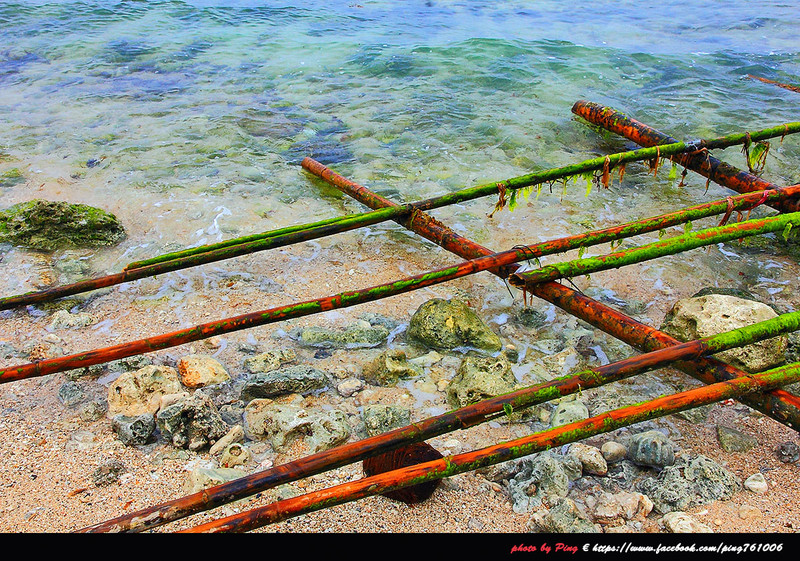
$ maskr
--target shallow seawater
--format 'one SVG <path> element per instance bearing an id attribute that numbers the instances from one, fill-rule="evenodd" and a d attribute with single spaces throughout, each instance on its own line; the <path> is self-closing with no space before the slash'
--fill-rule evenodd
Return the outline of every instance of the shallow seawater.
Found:
<path id="1" fill-rule="evenodd" d="M 306 155 L 396 201 L 411 201 L 629 148 L 631 143 L 591 129 L 570 114 L 574 101 L 584 99 L 610 105 L 679 139 L 706 138 L 798 120 L 798 94 L 747 78 L 747 73 L 797 84 L 800 70 L 796 37 L 800 14 L 790 3 L 694 2 L 691 10 L 638 2 L 597 2 L 574 5 L 561 2 L 385 1 L 293 3 L 159 1 L 155 2 L 0 2 L 0 173 L 18 169 L 22 178 L 0 184 L 3 206 L 36 197 L 86 202 L 118 214 L 130 237 L 118 247 L 84 256 L 90 271 L 118 270 L 128 262 L 173 250 L 365 209 L 304 172 L 298 164 Z M 437 211 L 435 215 L 464 235 L 497 250 L 644 217 L 731 194 L 691 173 L 683 187 L 663 169 L 656 177 L 634 163 L 621 182 L 587 193 L 583 181 L 547 187 L 510 213 L 507 208 L 488 219 L 495 200 L 484 199 Z M 16 294 L 37 286 L 38 261 L 31 253 L 4 246 L 2 293 Z M 790 137 L 773 143 L 764 175 L 778 185 L 797 182 L 798 141 Z M 415 251 L 428 247 L 390 222 L 347 234 L 351 239 Z M 644 268 L 641 280 L 670 296 L 670 284 L 698 267 L 696 260 L 672 259 Z M 189 282 L 174 274 L 140 298 L 183 300 L 194 288 L 208 287 L 208 279 Z M 696 258 L 703 267 L 761 261 L 732 249 L 712 250 Z M 780 259 L 771 269 L 747 271 L 747 276 L 776 294 L 786 287 Z M 740 282 L 740 270 L 706 274 L 710 280 Z M 743 156 L 734 148 L 725 151 L 722 158 L 742 168 Z M 429 257 L 431 269 L 448 256 L 437 252 Z M 230 275 L 245 269 L 235 264 L 226 269 Z M 379 248 L 355 256 L 363 262 Z M 310 246 L 304 261 L 320 253 Z"/>

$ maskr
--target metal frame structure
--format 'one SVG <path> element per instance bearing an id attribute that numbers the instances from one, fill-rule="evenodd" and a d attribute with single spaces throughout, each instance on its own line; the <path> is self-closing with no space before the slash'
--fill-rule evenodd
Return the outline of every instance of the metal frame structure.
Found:
<path id="1" fill-rule="evenodd" d="M 203 524 L 189 531 L 246 531 L 315 510 L 465 472 L 719 400 L 734 398 L 796 430 L 800 430 L 800 398 L 780 387 L 800 380 L 800 363 L 757 374 L 746 373 L 709 355 L 799 329 L 800 312 L 785 314 L 773 320 L 703 340 L 683 343 L 557 281 L 562 279 L 737 238 L 800 227 L 800 185 L 780 187 L 711 157 L 708 149 L 742 143 L 746 149 L 759 140 L 800 132 L 800 123 L 786 124 L 760 136 L 746 132 L 729 145 L 707 142 L 681 143 L 612 109 L 579 100 L 572 111 L 589 122 L 626 137 L 645 147 L 640 151 L 603 157 L 584 167 L 571 166 L 555 174 L 540 173 L 481 186 L 463 194 L 402 205 L 389 200 L 341 176 L 310 157 L 303 160 L 302 167 L 373 210 L 369 213 L 276 231 L 130 264 L 120 274 L 35 293 L 0 299 L 0 309 L 42 301 L 181 268 L 323 236 L 390 219 L 468 261 L 395 282 L 208 323 L 193 328 L 120 345 L 0 370 L 0 383 L 58 372 L 170 347 L 223 333 L 367 302 L 487 270 L 527 293 L 542 299 L 641 351 L 642 355 L 513 392 L 357 442 L 350 443 L 155 506 L 85 528 L 80 532 L 143 531 L 255 494 L 269 488 L 329 470 L 458 429 L 464 429 L 508 413 L 585 389 L 597 387 L 669 364 L 704 383 L 703 387 L 656 399 L 487 448 L 383 473 Z M 498 194 L 497 210 L 505 206 L 517 190 L 575 174 L 594 173 L 594 182 L 607 186 L 610 170 L 631 161 L 649 160 L 656 168 L 663 157 L 741 194 L 734 197 L 611 228 L 496 253 L 460 235 L 425 212 L 435 207 L 494 193 Z M 620 239 L 713 215 L 724 215 L 720 226 L 596 258 L 579 259 L 523 272 L 517 262 Z M 733 211 L 746 212 L 764 203 L 780 211 L 779 216 L 725 224 Z"/>

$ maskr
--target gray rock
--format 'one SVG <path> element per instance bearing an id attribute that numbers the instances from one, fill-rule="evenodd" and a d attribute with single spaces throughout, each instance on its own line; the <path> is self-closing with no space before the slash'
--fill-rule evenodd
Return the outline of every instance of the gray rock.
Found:
<path id="1" fill-rule="evenodd" d="M 409 425 L 411 421 L 411 412 L 408 408 L 392 405 L 372 404 L 364 407 L 362 413 L 362 417 L 365 429 L 369 436 L 374 436 L 391 430 Z"/>
<path id="2" fill-rule="evenodd" d="M 762 303 L 727 295 L 709 294 L 704 296 L 688 298 L 678 301 L 667 315 L 662 326 L 662 330 L 683 341 L 703 338 L 739 328 L 776 317 L 776 312 L 770 307 Z M 772 368 L 784 362 L 787 339 L 784 335 L 715 354 L 715 357 L 749 372 L 758 372 Z"/>
<path id="3" fill-rule="evenodd" d="M 51 251 L 61 248 L 80 247 L 98 247 L 114 245 L 126 238 L 125 230 L 114 215 L 88 205 L 36 199 L 21 203 L 0 211 L 0 243 L 8 243 L 40 250 Z"/>
<path id="4" fill-rule="evenodd" d="M 664 468 L 657 478 L 650 477 L 643 480 L 639 485 L 640 491 L 651 499 L 656 510 L 663 514 L 675 511 L 684 511 L 690 508 L 717 500 L 729 500 L 741 486 L 736 476 L 706 456 L 699 455 L 690 461 L 682 458 L 674 464 Z"/>
<path id="5" fill-rule="evenodd" d="M 717 425 L 717 435 L 721 448 L 727 452 L 746 452 L 757 446 L 758 442 L 756 438 L 729 427 L 722 425 Z"/>
<path id="6" fill-rule="evenodd" d="M 215 469 L 207 468 L 198 468 L 191 471 L 187 478 L 185 485 L 186 494 L 192 494 L 208 488 L 216 486 L 226 482 L 235 480 L 245 476 L 245 472 L 239 469 L 233 468 L 219 468 Z"/>
<path id="7" fill-rule="evenodd" d="M 241 401 L 248 402 L 254 399 L 271 397 L 293 393 L 304 393 L 314 390 L 324 388 L 328 382 L 328 377 L 324 371 L 303 365 L 297 365 L 267 372 L 252 374 L 247 377 L 241 392 Z"/>
<path id="8" fill-rule="evenodd" d="M 329 349 L 347 349 L 376 347 L 385 343 L 389 334 L 389 330 L 381 325 L 372 326 L 367 321 L 360 321 L 341 330 L 335 330 L 315 326 L 293 330 L 291 336 L 304 346 L 308 346 Z"/>
<path id="9" fill-rule="evenodd" d="M 67 329 L 84 327 L 90 325 L 95 322 L 95 318 L 91 314 L 83 312 L 75 313 L 71 313 L 66 310 L 57 310 L 52 317 L 48 329 L 53 330 Z"/>
<path id="10" fill-rule="evenodd" d="M 579 399 L 563 401 L 558 404 L 552 414 L 550 420 L 550 426 L 555 427 L 560 426 L 589 418 L 589 412 L 587 406 Z"/>
<path id="11" fill-rule="evenodd" d="M 637 434 L 631 437 L 627 447 L 628 451 L 627 456 L 632 462 L 641 465 L 659 468 L 671 465 L 675 462 L 675 446 L 673 442 L 666 437 L 663 433 L 654 430 Z"/>
<path id="12" fill-rule="evenodd" d="M 477 314 L 462 301 L 454 300 L 432 299 L 422 304 L 413 315 L 410 321 L 407 333 L 408 338 L 429 348 L 436 349 L 450 350 L 462 347 L 473 348 L 490 352 L 501 351 L 502 343 L 500 339 L 481 319 Z"/>
<path id="13" fill-rule="evenodd" d="M 383 352 L 373 360 L 365 365 L 363 369 L 363 375 L 366 382 L 376 385 L 387 386 L 396 384 L 400 379 L 413 378 L 422 374 L 422 370 L 415 365 L 409 362 L 404 351 L 397 349 L 390 349 Z"/>
<path id="14" fill-rule="evenodd" d="M 580 512 L 575 502 L 567 498 L 560 498 L 552 508 L 543 512 L 537 512 L 533 514 L 528 524 L 528 528 L 531 532 L 544 533 L 601 533 L 600 527 L 592 523 L 587 516 Z"/>
<path id="15" fill-rule="evenodd" d="M 289 404 L 280 404 L 268 399 L 253 399 L 245 409 L 245 430 L 252 439 L 268 439 L 276 451 L 284 451 L 296 441 L 301 441 L 309 453 L 321 451 L 338 445 L 346 441 L 350 435 L 350 428 L 345 414 L 337 410 L 308 410 L 298 406 Z"/>
<path id="16" fill-rule="evenodd" d="M 613 441 L 606 441 L 601 447 L 601 452 L 607 463 L 608 464 L 613 464 L 625 458 L 627 454 L 627 448 L 620 443 Z"/>
<path id="17" fill-rule="evenodd" d="M 519 471 L 509 482 L 508 488 L 515 512 L 523 513 L 542 505 L 543 501 L 547 500 L 552 503 L 558 497 L 566 497 L 570 488 L 570 482 L 579 478 L 582 473 L 582 466 L 580 460 L 573 456 L 564 456 L 556 454 L 551 451 L 546 451 L 524 459 L 519 465 Z"/>
<path id="18" fill-rule="evenodd" d="M 571 444 L 568 453 L 578 458 L 581 462 L 583 468 L 583 472 L 588 474 L 601 476 L 606 474 L 608 470 L 608 465 L 600 450 L 596 447 L 576 442 Z"/>
<path id="19" fill-rule="evenodd" d="M 145 444 L 151 439 L 156 427 L 156 421 L 152 414 L 145 413 L 141 415 L 131 417 L 123 415 L 115 415 L 112 419 L 112 428 L 120 441 L 127 445 L 141 445 Z"/>
<path id="20" fill-rule="evenodd" d="M 156 415 L 156 422 L 164 437 L 168 440 L 177 448 L 187 448 L 194 451 L 213 445 L 216 441 L 226 435 L 228 428 L 211 400 L 198 392 L 193 395 L 181 397 L 174 402 L 161 408 Z"/>
<path id="21" fill-rule="evenodd" d="M 492 397 L 513 391 L 516 386 L 516 379 L 511 368 L 511 364 L 502 353 L 495 357 L 487 356 L 467 356 L 462 362 L 456 374 L 447 387 L 446 393 L 448 403 L 454 407 L 462 407 Z"/>
<path id="22" fill-rule="evenodd" d="M 97 401 L 91 401 L 84 404 L 79 408 L 79 418 L 85 422 L 93 422 L 103 417 L 106 412 L 106 407 L 104 403 Z"/>
<path id="23" fill-rule="evenodd" d="M 67 381 L 58 389 L 58 399 L 64 406 L 70 408 L 75 406 L 86 400 L 87 396 L 80 385 L 73 381 Z"/>

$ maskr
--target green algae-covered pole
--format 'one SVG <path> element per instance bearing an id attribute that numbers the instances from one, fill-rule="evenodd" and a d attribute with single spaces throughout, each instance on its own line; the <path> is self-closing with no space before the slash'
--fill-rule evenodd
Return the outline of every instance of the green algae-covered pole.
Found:
<path id="1" fill-rule="evenodd" d="M 767 391 L 800 380 L 800 362 L 757 374 L 745 376 L 659 398 L 643 403 L 617 409 L 586 419 L 485 448 L 386 472 L 292 498 L 226 517 L 185 530 L 192 533 L 211 532 L 244 532 L 294 517 L 425 482 L 452 476 L 550 449 L 635 424 L 727 399 L 736 398 L 748 393 Z"/>
<path id="2" fill-rule="evenodd" d="M 0 298 L 0 310 L 44 302 L 173 271 L 201 265 L 323 237 L 407 216 L 417 210 L 429 210 L 472 200 L 500 192 L 504 198 L 506 190 L 512 191 L 592 171 L 603 170 L 635 161 L 647 160 L 694 150 L 701 148 L 719 148 L 743 143 L 745 139 L 756 140 L 800 132 L 800 123 L 788 123 L 784 125 L 750 133 L 739 133 L 707 141 L 679 142 L 591 159 L 576 164 L 533 173 L 462 190 L 418 202 L 290 227 L 172 253 L 128 264 L 122 272 L 28 293 Z"/>
<path id="3" fill-rule="evenodd" d="M 601 386 L 670 364 L 677 360 L 688 360 L 742 346 L 800 329 L 800 312 L 793 312 L 728 332 L 654 351 L 583 371 L 491 398 L 433 417 L 356 442 L 349 443 L 296 460 L 176 499 L 85 528 L 80 532 L 137 532 L 165 524 L 257 493 L 284 484 L 359 461 L 371 456 L 458 430 L 481 424 L 506 413 L 508 407 L 516 411 L 581 391 Z"/>
<path id="4" fill-rule="evenodd" d="M 750 220 L 688 233 L 665 240 L 602 256 L 586 258 L 548 265 L 532 271 L 512 274 L 509 278 L 510 284 L 521 288 L 525 287 L 526 282 L 544 282 L 606 270 L 687 251 L 712 244 L 754 235 L 786 230 L 800 226 L 800 212 L 784 214 L 767 218 Z"/>

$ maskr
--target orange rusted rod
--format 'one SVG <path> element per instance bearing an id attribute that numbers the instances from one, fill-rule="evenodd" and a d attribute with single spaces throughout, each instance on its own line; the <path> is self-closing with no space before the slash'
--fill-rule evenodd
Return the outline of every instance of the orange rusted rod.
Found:
<path id="1" fill-rule="evenodd" d="M 571 111 L 591 123 L 623 136 L 642 146 L 648 147 L 676 142 L 673 138 L 614 109 L 586 101 L 577 101 Z M 712 156 L 706 152 L 691 155 L 685 154 L 670 156 L 673 161 L 704 176 L 717 183 L 740 193 L 769 190 L 778 190 L 782 188 L 750 173 L 738 169 Z M 782 212 L 800 212 L 800 197 L 792 200 L 769 204 Z"/>
<path id="2" fill-rule="evenodd" d="M 478 450 L 398 469 L 281 501 L 203 524 L 183 531 L 189 533 L 214 532 L 245 532 L 304 514 L 429 481 L 448 477 L 532 454 L 645 421 L 753 392 L 761 392 L 800 380 L 800 364 L 794 364 L 754 375 L 749 375 L 655 399 L 646 403 L 621 408 L 586 419 Z"/>

